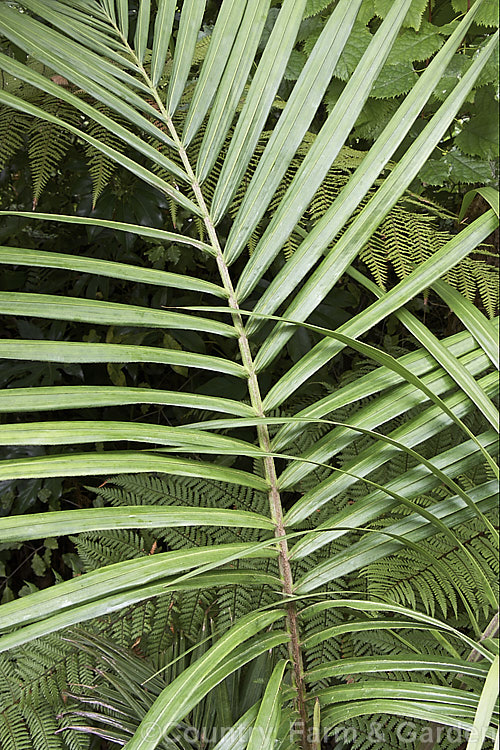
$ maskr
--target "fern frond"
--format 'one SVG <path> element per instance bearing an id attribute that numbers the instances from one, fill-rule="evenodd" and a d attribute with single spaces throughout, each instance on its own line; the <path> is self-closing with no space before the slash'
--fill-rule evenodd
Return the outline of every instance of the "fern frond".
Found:
<path id="1" fill-rule="evenodd" d="M 4 167 L 14 155 L 24 147 L 26 136 L 32 123 L 32 118 L 24 113 L 19 113 L 11 108 L 4 106 L 0 106 L 0 168 Z"/>
<path id="2" fill-rule="evenodd" d="M 360 576 L 366 578 L 370 594 L 418 609 L 423 606 L 428 613 L 434 616 L 439 606 L 444 618 L 448 617 L 448 605 L 450 605 L 456 617 L 458 605 L 457 591 L 461 593 L 475 611 L 483 610 L 484 616 L 488 615 L 489 605 L 481 584 L 477 579 L 477 573 L 464 552 L 458 545 L 452 546 L 449 540 L 438 535 L 421 543 L 422 552 L 414 548 L 401 551 L 381 561 L 374 562 L 360 572 Z M 498 561 L 492 542 L 476 520 L 454 530 L 459 539 L 476 561 L 492 586 L 496 586 L 498 574 Z M 436 556 L 447 571 L 447 577 L 436 570 L 431 561 Z"/>
<path id="3" fill-rule="evenodd" d="M 67 152 L 73 140 L 73 136 L 65 129 L 55 124 L 38 120 L 34 120 L 28 132 L 28 151 L 33 190 L 33 202 L 36 207 L 46 184 Z M 45 110 L 74 124 L 79 123 L 79 116 L 78 112 L 63 102 L 47 95 L 42 98 L 42 103 Z"/>
<path id="4" fill-rule="evenodd" d="M 85 146 L 85 152 L 93 186 L 92 201 L 93 208 L 105 188 L 109 183 L 116 168 L 116 162 L 110 159 L 106 154 L 87 143 Z M 95 121 L 91 120 L 87 127 L 87 132 L 94 138 L 119 152 L 123 151 L 123 142 L 110 131 Z M 112 118 L 113 114 L 110 109 L 98 101 L 95 106 L 102 113 Z"/>

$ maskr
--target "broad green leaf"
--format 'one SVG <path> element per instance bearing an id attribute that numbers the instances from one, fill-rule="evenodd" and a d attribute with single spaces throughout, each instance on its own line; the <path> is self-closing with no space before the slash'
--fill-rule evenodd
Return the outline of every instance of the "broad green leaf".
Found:
<path id="1" fill-rule="evenodd" d="M 301 74 L 274 129 L 247 190 L 230 232 L 224 252 L 228 264 L 232 263 L 239 255 L 266 209 L 280 181 L 303 138 L 317 110 L 339 56 L 348 36 L 360 5 L 360 1 L 344 0 L 337 4 Z"/>
<path id="2" fill-rule="evenodd" d="M 165 391 L 149 388 L 105 386 L 43 386 L 40 387 L 0 389 L 0 413 L 17 412 L 49 411 L 62 409 L 95 408 L 101 406 L 107 406 L 131 404 L 162 404 L 194 409 L 213 411 L 252 417 L 255 413 L 253 408 L 245 403 L 219 397 L 185 393 L 181 391 Z"/>
<path id="3" fill-rule="evenodd" d="M 485 740 L 495 707 L 499 691 L 499 675 L 500 657 L 497 655 L 492 663 L 485 681 L 483 689 L 478 703 L 470 738 L 469 739 L 466 750 L 481 750 L 484 740 Z"/>
<path id="4" fill-rule="evenodd" d="M 366 3 L 362 3 L 360 13 L 346 41 L 345 46 L 334 69 L 335 79 L 339 79 L 346 82 L 355 71 L 357 66 L 361 60 L 372 39 L 372 34 L 363 21 L 359 17 L 363 11 Z M 388 60 L 392 55 L 393 45 L 388 56 Z M 306 40 L 305 49 L 310 45 Z M 386 68 L 387 60 L 382 69 Z"/>
<path id="5" fill-rule="evenodd" d="M 268 489 L 267 483 L 264 479 L 241 470 L 184 459 L 173 458 L 143 452 L 125 451 L 110 451 L 105 453 L 72 453 L 60 456 L 56 455 L 17 459 L 7 459 L 0 462 L 0 480 L 37 478 L 61 476 L 93 476 L 147 472 L 157 472 L 182 476 L 197 477 L 236 484 L 264 491 Z"/>
<path id="6" fill-rule="evenodd" d="M 197 162 L 196 173 L 200 183 L 206 179 L 220 153 L 222 146 L 230 128 L 238 104 L 253 63 L 257 48 L 264 26 L 271 0 L 255 0 L 247 5 L 228 60 L 214 100 L 210 115 L 200 148 Z"/>
<path id="7" fill-rule="evenodd" d="M 315 15 L 319 13 L 326 8 L 330 4 L 329 0 L 307 0 L 306 6 L 304 12 L 304 18 L 308 18 Z"/>
<path id="8" fill-rule="evenodd" d="M 51 319 L 93 323 L 105 325 L 136 326 L 156 328 L 204 331 L 213 334 L 233 338 L 237 337 L 238 333 L 234 327 L 218 321 L 162 310 L 155 310 L 151 308 L 91 299 L 21 292 L 0 292 L 0 313 L 11 315 L 24 315 L 28 309 L 31 316 Z"/>
<path id="9" fill-rule="evenodd" d="M 426 0 L 412 0 L 411 6 L 404 20 L 403 26 L 415 29 L 416 32 L 419 30 L 424 12 L 427 6 Z M 391 7 L 391 0 L 375 0 L 375 11 L 378 16 L 382 18 L 385 18 Z"/>
<path id="10" fill-rule="evenodd" d="M 443 157 L 443 164 L 448 167 L 449 178 L 454 184 L 468 185 L 488 182 L 492 180 L 492 175 L 491 168 L 487 161 L 461 152 L 457 146 L 453 146 Z"/>
<path id="11" fill-rule="evenodd" d="M 394 3 L 390 13 L 377 32 L 356 70 L 346 86 L 334 109 L 323 126 L 300 166 L 291 184 L 282 200 L 267 229 L 240 276 L 236 290 L 236 295 L 239 301 L 244 300 L 253 289 L 281 248 L 283 243 L 290 234 L 326 175 L 331 165 L 338 154 L 369 95 L 371 87 L 381 68 L 396 36 L 410 0 L 400 0 Z"/>
<path id="12" fill-rule="evenodd" d="M 252 613 L 243 617 L 207 651 L 205 655 L 192 664 L 162 692 L 144 718 L 133 738 L 129 742 L 129 750 L 154 750 L 161 738 L 165 736 L 178 720 L 182 719 L 196 703 L 203 698 L 206 693 L 203 683 L 222 662 L 230 657 L 235 648 L 249 638 L 283 617 L 283 612 L 272 611 L 263 613 Z M 156 727 L 152 737 L 148 731 L 151 726 Z"/>
<path id="13" fill-rule="evenodd" d="M 331 581 L 359 569 L 365 565 L 401 549 L 403 542 L 391 539 L 381 532 L 367 533 L 364 538 L 352 545 L 348 549 L 337 554 L 316 566 L 307 573 L 296 583 L 295 590 L 298 595 L 307 593 L 327 584 Z M 436 533 L 434 527 L 417 514 L 413 514 L 406 519 L 383 529 L 389 534 L 393 534 L 417 542 Z M 432 509 L 435 516 L 444 519 L 449 529 L 472 518 L 474 514 L 461 498 L 455 497 L 441 503 L 436 503 Z M 495 507 L 496 497 L 495 482 L 488 482 L 471 490 L 469 494 L 470 500 L 484 512 Z M 311 536 L 315 533 L 310 531 Z"/>
<path id="14" fill-rule="evenodd" d="M 201 210 L 189 199 L 160 177 L 123 154 L 90 135 L 85 131 L 79 129 L 59 118 L 46 112 L 41 108 L 31 104 L 0 89 L 0 101 L 15 109 L 59 126 L 84 140 L 97 149 L 148 184 L 156 188 L 164 193 L 177 203 L 196 215 L 200 214 Z"/>
<path id="15" fill-rule="evenodd" d="M 443 43 L 443 38 L 440 33 L 440 27 L 427 21 L 423 20 L 420 25 L 418 32 L 410 28 L 401 31 L 394 45 L 388 58 L 388 63 L 395 65 L 402 60 L 419 61 L 424 61 L 431 57 L 439 50 Z"/>
<path id="16" fill-rule="evenodd" d="M 153 508 L 148 506 L 135 505 L 107 508 L 98 508 L 48 512 L 4 517 L 0 518 L 0 533 L 3 543 L 14 542 L 109 529 L 146 528 L 168 528 L 211 525 L 225 527 L 253 528 L 271 530 L 275 529 L 272 521 L 261 515 L 247 511 L 175 506 Z"/>
<path id="17" fill-rule="evenodd" d="M 498 0 L 491 0 L 482 4 L 479 10 L 477 21 L 478 24 L 484 26 L 496 26 L 498 22 L 499 5 Z M 452 8 L 458 13 L 465 13 L 471 4 L 471 0 L 452 0 Z M 472 0 L 472 8 L 476 2 L 479 6 L 478 0 Z"/>
<path id="18" fill-rule="evenodd" d="M 250 737 L 248 741 L 247 750 L 273 750 L 279 726 L 280 708 L 280 690 L 284 674 L 287 664 L 287 660 L 280 660 L 276 665 L 268 681 Z"/>
<path id="19" fill-rule="evenodd" d="M 277 19 L 274 25 L 253 78 L 227 152 L 211 203 L 211 214 L 215 224 L 222 219 L 253 154 L 286 68 L 287 63 L 299 29 L 306 0 L 284 0 Z"/>
<path id="20" fill-rule="evenodd" d="M 119 362 L 123 363 L 134 362 L 152 362 L 184 367 L 194 367 L 227 374 L 241 378 L 245 376 L 245 371 L 242 366 L 220 358 L 173 349 L 116 344 L 38 340 L 30 341 L 7 339 L 0 339 L 0 358 L 38 361 L 87 363 L 94 362 Z"/>
<path id="21" fill-rule="evenodd" d="M 489 91 L 475 93 L 475 110 L 470 118 L 463 125 L 461 130 L 454 139 L 455 144 L 462 153 L 479 158 L 487 162 L 491 162 L 498 158 L 500 150 L 499 139 L 499 113 L 491 108 L 489 104 Z"/>
<path id="22" fill-rule="evenodd" d="M 409 59 L 400 61 L 398 64 L 390 64 L 386 63 L 373 87 L 371 91 L 371 96 L 376 99 L 388 99 L 407 94 L 416 84 L 418 77 Z"/>
<path id="23" fill-rule="evenodd" d="M 230 55 L 235 38 L 246 8 L 246 0 L 223 0 L 211 38 L 210 43 L 193 96 L 190 101 L 189 108 L 184 125 L 182 141 L 185 145 L 189 145 L 202 123 L 212 102 L 225 69 L 225 65 Z"/>
<path id="24" fill-rule="evenodd" d="M 190 71 L 193 54 L 201 25 L 205 8 L 205 0 L 184 0 L 182 8 L 174 55 L 172 72 L 170 78 L 167 96 L 167 108 L 170 114 L 174 113 L 180 101 Z"/>

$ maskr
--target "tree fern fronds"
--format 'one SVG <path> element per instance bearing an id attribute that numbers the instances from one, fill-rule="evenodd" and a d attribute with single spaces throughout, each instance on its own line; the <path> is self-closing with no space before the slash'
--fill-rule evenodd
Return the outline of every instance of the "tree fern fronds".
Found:
<path id="1" fill-rule="evenodd" d="M 32 643 L 29 648 L 21 647 L 11 653 L 8 660 L 4 657 L 0 658 L 0 747 L 31 750 L 88 750 L 88 740 L 83 736 L 73 742 L 66 743 L 58 732 L 60 725 L 57 714 L 64 707 L 63 694 L 70 684 L 84 684 L 89 682 L 91 673 L 86 656 L 56 636 L 51 636 Z"/>
<path id="2" fill-rule="evenodd" d="M 34 120 L 28 133 L 28 150 L 33 190 L 33 202 L 36 207 L 43 189 L 69 148 L 73 140 L 73 136 L 65 129 L 53 123 L 45 122 L 41 120 Z M 79 121 L 79 115 L 74 109 L 69 107 L 64 103 L 51 97 L 44 97 L 43 108 L 49 113 L 59 116 L 63 115 L 66 121 L 76 125 Z"/>
<path id="3" fill-rule="evenodd" d="M 389 268 L 392 268 L 399 279 L 403 279 L 448 242 L 453 236 L 450 232 L 439 229 L 436 220 L 433 216 L 406 210 L 400 205 L 396 205 L 360 253 L 359 258 L 366 264 L 377 283 L 385 289 Z M 498 273 L 494 266 L 479 258 L 467 257 L 445 274 L 444 279 L 459 291 L 472 302 L 479 296 L 490 318 L 494 317 L 499 306 Z"/>
<path id="4" fill-rule="evenodd" d="M 15 153 L 22 149 L 24 145 L 26 136 L 32 122 L 32 118 L 23 113 L 19 113 L 11 108 L 4 106 L 0 106 L 0 168 L 4 167 Z"/>
<path id="5" fill-rule="evenodd" d="M 449 540 L 439 535 L 419 543 L 422 549 L 421 553 L 415 548 L 405 550 L 371 564 L 360 572 L 360 576 L 366 578 L 370 594 L 419 609 L 422 605 L 433 617 L 438 605 L 444 617 L 448 617 L 448 604 L 450 604 L 456 616 L 458 607 L 457 590 L 461 591 L 475 611 L 482 609 L 486 614 L 489 610 L 489 605 L 482 593 L 482 586 L 478 584 L 475 571 L 466 555 L 459 546 L 452 547 Z M 454 530 L 458 537 L 475 559 L 492 585 L 496 584 L 498 573 L 498 560 L 490 540 L 484 530 L 479 527 L 477 521 L 472 521 Z M 436 571 L 425 551 L 429 552 L 440 560 L 448 572 L 448 579 Z"/>
<path id="6" fill-rule="evenodd" d="M 143 536 L 132 530 L 124 530 L 120 529 L 100 532 L 89 532 L 78 535 L 75 539 L 79 555 L 87 570 L 93 570 L 102 566 L 147 555 L 150 550 L 146 550 L 147 544 Z"/>
<path id="7" fill-rule="evenodd" d="M 25 708 L 22 712 L 28 728 L 33 745 L 36 750 L 59 750 L 61 745 L 59 737 L 55 734 L 58 728 L 58 723 L 49 704 L 37 706 L 36 711 Z"/>
<path id="8" fill-rule="evenodd" d="M 116 167 L 116 163 L 109 158 L 105 153 L 96 149 L 89 144 L 85 144 L 85 151 L 93 186 L 92 204 L 94 208 L 98 199 L 109 182 Z M 93 137 L 105 143 L 112 148 L 118 151 L 123 151 L 123 144 L 121 140 L 114 135 L 111 131 L 94 121 L 90 121 L 87 129 L 89 134 Z M 95 107 L 109 117 L 113 117 L 111 110 L 100 102 L 96 102 Z"/>
<path id="9" fill-rule="evenodd" d="M 243 487 L 231 486 L 221 482 L 177 477 L 173 478 L 146 474 L 137 475 L 117 476 L 109 479 L 104 487 L 92 489 L 99 495 L 109 499 L 114 504 L 120 505 L 133 504 L 153 504 L 170 505 L 183 504 L 191 506 L 227 508 L 236 507 L 243 510 L 251 510 L 258 513 L 266 513 L 267 508 L 265 494 Z"/>
<path id="10" fill-rule="evenodd" d="M 446 275 L 445 280 L 460 291 L 468 299 L 472 302 L 476 302 L 479 297 L 487 314 L 491 319 L 496 315 L 499 305 L 498 270 L 493 264 L 479 258 L 467 258 L 455 268 Z"/>
<path id="11" fill-rule="evenodd" d="M 173 635 L 169 627 L 170 614 L 174 603 L 174 598 L 166 596 L 148 602 L 148 606 L 147 617 L 145 617 L 145 625 L 140 637 L 140 644 L 141 651 L 148 654 L 155 665 L 159 668 L 165 665 L 165 653 L 172 640 Z"/>
<path id="12" fill-rule="evenodd" d="M 2 750 L 34 750 L 29 731 L 23 716 L 18 710 L 16 706 L 9 706 L 0 712 L 0 739 Z"/>

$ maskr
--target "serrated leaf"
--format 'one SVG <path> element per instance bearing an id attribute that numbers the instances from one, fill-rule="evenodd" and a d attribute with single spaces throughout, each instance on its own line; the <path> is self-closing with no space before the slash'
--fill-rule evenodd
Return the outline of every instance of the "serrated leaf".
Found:
<path id="1" fill-rule="evenodd" d="M 369 98 L 366 103 L 354 127 L 353 136 L 365 139 L 376 139 L 382 132 L 396 111 L 399 106 L 399 101 L 392 99 L 379 99 Z"/>
<path id="2" fill-rule="evenodd" d="M 498 63 L 498 58 L 499 54 L 498 50 L 493 54 L 484 67 L 477 82 L 477 88 L 491 83 L 498 87 L 499 79 L 500 67 Z"/>
<path id="3" fill-rule="evenodd" d="M 483 3 L 474 20 L 478 25 L 495 27 L 498 23 L 499 9 L 499 0 L 488 0 L 487 2 Z M 464 14 L 476 0 L 452 0 L 452 7 L 457 13 Z"/>
<path id="4" fill-rule="evenodd" d="M 292 50 L 284 75 L 284 79 L 291 81 L 297 80 L 306 62 L 306 58 L 305 54 L 296 50 Z"/>
<path id="5" fill-rule="evenodd" d="M 406 61 L 423 61 L 430 57 L 437 52 L 444 42 L 444 40 L 440 34 L 440 28 L 426 21 L 422 21 L 418 34 L 414 29 L 409 28 L 402 30 L 398 36 L 388 57 L 387 64 L 400 64 Z"/>
<path id="6" fill-rule="evenodd" d="M 373 37 L 365 25 L 356 22 L 353 27 L 350 35 L 341 54 L 338 62 L 335 68 L 334 75 L 342 80 L 347 81 L 356 68 Z"/>
<path id="7" fill-rule="evenodd" d="M 455 137 L 455 142 L 460 151 L 471 156 L 477 156 L 485 160 L 492 160 L 499 156 L 499 113 L 497 107 L 492 106 L 493 98 L 488 91 L 480 90 L 476 95 L 474 114 L 464 125 L 462 131 Z"/>
<path id="8" fill-rule="evenodd" d="M 419 174 L 419 178 L 424 184 L 440 186 L 444 184 L 449 178 L 451 170 L 451 165 L 445 162 L 443 157 L 440 159 L 429 159 Z"/>
<path id="9" fill-rule="evenodd" d="M 324 19 L 317 17 L 309 17 L 311 18 L 304 19 L 301 24 L 296 39 L 297 43 L 303 42 L 311 36 L 314 35 L 318 37 L 324 27 Z"/>
<path id="10" fill-rule="evenodd" d="M 47 567 L 45 562 L 43 558 L 36 552 L 32 559 L 31 566 L 34 573 L 38 576 L 42 576 L 45 574 Z"/>
<path id="11" fill-rule="evenodd" d="M 330 5 L 332 4 L 332 0 L 307 0 L 307 2 L 304 10 L 303 17 L 305 19 L 318 14 L 319 13 Z"/>
<path id="12" fill-rule="evenodd" d="M 471 62 L 471 59 L 466 55 L 457 53 L 452 58 L 444 74 L 438 84 L 435 88 L 433 94 L 439 101 L 444 101 L 465 73 Z"/>
<path id="13" fill-rule="evenodd" d="M 402 61 L 397 64 L 386 64 L 380 73 L 372 89 L 371 96 L 378 99 L 386 99 L 407 93 L 414 85 L 418 79 L 418 77 L 413 68 L 411 61 L 407 60 L 406 62 Z"/>
<path id="14" fill-rule="evenodd" d="M 413 0 L 410 8 L 408 11 L 403 23 L 404 27 L 416 29 L 414 31 L 419 31 L 422 20 L 423 14 L 428 4 L 428 0 Z M 393 4 L 393 0 L 375 0 L 375 13 L 381 18 L 385 18 L 390 9 Z"/>
<path id="15" fill-rule="evenodd" d="M 464 154 L 455 147 L 446 154 L 443 160 L 450 168 L 450 179 L 457 184 L 482 184 L 491 182 L 493 178 L 491 167 L 487 162 L 481 160 Z"/>
<path id="16" fill-rule="evenodd" d="M 376 15 L 375 8 L 375 0 L 364 0 L 362 5 L 358 14 L 358 22 L 366 24 Z"/>

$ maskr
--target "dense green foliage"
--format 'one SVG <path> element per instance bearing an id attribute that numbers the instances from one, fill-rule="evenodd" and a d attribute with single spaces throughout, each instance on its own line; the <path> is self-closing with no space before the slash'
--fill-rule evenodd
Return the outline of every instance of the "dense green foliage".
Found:
<path id="1" fill-rule="evenodd" d="M 497 591 L 496 432 L 498 293 L 493 234 L 498 226 L 496 105 L 495 1 L 462 2 L 289 0 L 248 2 L 85 0 L 7 1 L 0 6 L 2 40 L 0 106 L 2 227 L 0 309 L 7 321 L 0 351 L 1 488 L 0 565 L 6 575 L 0 612 L 0 742 L 4 750 L 126 747 L 320 748 L 314 730 L 347 750 L 458 748 L 491 747 L 499 723 L 494 713 Z M 465 229 L 456 216 L 470 186 L 481 190 L 465 200 Z"/>

